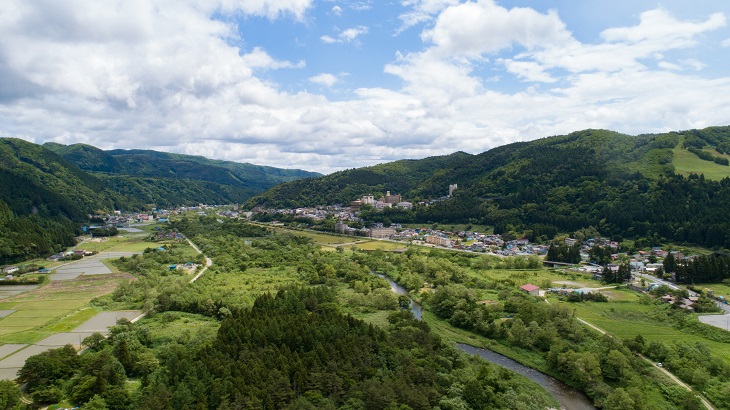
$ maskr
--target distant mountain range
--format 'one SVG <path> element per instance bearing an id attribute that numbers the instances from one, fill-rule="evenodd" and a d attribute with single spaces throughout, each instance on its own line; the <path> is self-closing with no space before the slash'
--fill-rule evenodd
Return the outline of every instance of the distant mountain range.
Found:
<path id="1" fill-rule="evenodd" d="M 657 244 L 666 240 L 730 248 L 730 214 L 726 211 L 730 200 L 730 127 L 712 127 L 707 129 L 634 136 L 603 130 L 586 130 L 529 142 L 512 143 L 477 155 L 459 153 L 420 160 L 406 160 L 334 173 L 326 176 L 284 183 L 247 201 L 246 207 L 288 208 L 328 204 L 347 204 L 365 194 L 382 195 L 389 191 L 413 202 L 428 201 L 447 195 L 449 184 L 458 184 L 453 198 L 406 211 L 393 209 L 380 213 L 369 213 L 368 217 L 386 222 L 465 223 L 492 225 L 497 232 L 513 232 L 533 238 L 551 238 L 557 233 L 585 230 L 619 238 L 632 238 Z"/>
<path id="2" fill-rule="evenodd" d="M 213 160 L 198 156 L 168 153 L 148 150 L 114 150 L 104 151 L 86 144 L 63 145 L 55 143 L 45 143 L 43 147 L 55 152 L 85 171 L 92 173 L 119 194 L 161 206 L 170 206 L 194 203 L 235 203 L 242 202 L 254 195 L 265 191 L 280 183 L 305 178 L 321 176 L 317 173 L 299 170 L 293 170 L 226 161 Z"/>

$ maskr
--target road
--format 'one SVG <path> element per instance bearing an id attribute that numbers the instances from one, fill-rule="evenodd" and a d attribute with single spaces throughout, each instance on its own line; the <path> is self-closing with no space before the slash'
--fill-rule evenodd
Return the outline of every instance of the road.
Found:
<path id="1" fill-rule="evenodd" d="M 696 392 L 688 385 L 681 381 L 680 379 L 663 367 L 658 367 L 654 362 L 640 354 L 638 356 L 649 363 L 655 368 L 663 373 L 673 381 L 680 386 L 687 390 L 696 394 L 703 404 L 708 410 L 714 410 L 714 408 L 706 399 Z M 579 322 L 597 331 L 602 334 L 608 334 L 605 330 L 601 329 L 594 325 L 582 319 L 578 318 L 577 319 Z"/>
<path id="2" fill-rule="evenodd" d="M 195 282 L 198 278 L 202 276 L 205 271 L 211 266 L 212 266 L 212 260 L 208 257 L 204 255 L 206 260 L 206 264 L 204 268 L 194 277 L 191 279 L 189 283 L 191 283 Z M 202 252 L 190 239 L 186 238 L 186 239 L 193 249 L 200 254 L 202 254 Z"/>

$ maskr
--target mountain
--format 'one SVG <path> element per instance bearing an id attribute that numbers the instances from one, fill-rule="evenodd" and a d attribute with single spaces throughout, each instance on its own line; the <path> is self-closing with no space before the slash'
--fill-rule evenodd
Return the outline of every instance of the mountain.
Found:
<path id="1" fill-rule="evenodd" d="M 188 203 L 221 203 L 242 202 L 254 195 L 265 191 L 280 183 L 305 178 L 320 176 L 321 174 L 299 170 L 293 170 L 226 161 L 213 160 L 198 156 L 168 153 L 148 150 L 113 150 L 105 151 L 85 144 L 63 145 L 55 143 L 45 143 L 45 147 L 57 153 L 83 170 L 90 172 L 123 195 L 141 196 L 145 203 L 155 203 L 161 206 L 169 206 Z"/>
<path id="2" fill-rule="evenodd" d="M 75 244 L 74 236 L 80 233 L 80 222 L 86 221 L 89 214 L 117 209 L 131 211 L 148 209 L 150 205 L 165 207 L 203 203 L 222 203 L 241 202 L 283 181 L 320 175 L 316 173 L 212 160 L 201 157 L 140 150 L 126 151 L 121 150 L 105 151 L 85 144 L 65 145 L 49 143 L 42 146 L 15 138 L 0 138 L 0 251 L 0 259 L 7 263 L 23 260 L 33 256 L 44 256 Z"/>
<path id="3" fill-rule="evenodd" d="M 418 160 L 403 160 L 362 168 L 345 170 L 317 178 L 304 179 L 281 184 L 264 193 L 253 198 L 247 202 L 247 207 L 263 206 L 273 208 L 289 208 L 311 206 L 322 204 L 347 204 L 365 194 L 385 194 L 387 190 L 396 193 L 409 193 L 416 187 L 442 170 L 449 169 L 473 155 L 462 152 L 457 152 L 446 156 L 436 156 Z M 448 183 L 442 190 L 444 195 L 448 192 Z"/>
<path id="4" fill-rule="evenodd" d="M 532 141 L 509 144 L 477 155 L 457 154 L 404 163 L 402 161 L 340 172 L 324 177 L 286 183 L 248 201 L 247 206 L 299 206 L 319 204 L 347 203 L 365 194 L 381 194 L 388 190 L 414 202 L 435 199 L 445 195 L 450 184 L 459 184 L 453 198 L 409 211 L 394 210 L 366 215 L 374 220 L 427 223 L 476 223 L 494 226 L 496 231 L 537 238 L 552 238 L 556 233 L 596 232 L 617 238 L 632 238 L 658 244 L 664 240 L 693 243 L 715 247 L 730 247 L 730 216 L 725 209 L 730 200 L 730 127 L 712 127 L 707 129 L 634 136 L 603 130 L 586 130 Z"/>

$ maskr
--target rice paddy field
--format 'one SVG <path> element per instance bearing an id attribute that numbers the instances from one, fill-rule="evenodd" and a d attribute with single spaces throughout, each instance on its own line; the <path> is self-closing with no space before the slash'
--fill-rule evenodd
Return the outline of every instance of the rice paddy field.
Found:
<path id="1" fill-rule="evenodd" d="M 72 280 L 53 282 L 42 287 L 4 300 L 0 303 L 0 310 L 13 310 L 13 313 L 0 319 L 0 343 L 33 343 L 57 332 L 67 331 L 74 328 L 96 314 L 98 310 L 86 306 L 91 299 L 112 292 L 119 284 L 130 281 L 132 276 L 124 274 L 107 275 L 90 277 L 81 277 Z"/>

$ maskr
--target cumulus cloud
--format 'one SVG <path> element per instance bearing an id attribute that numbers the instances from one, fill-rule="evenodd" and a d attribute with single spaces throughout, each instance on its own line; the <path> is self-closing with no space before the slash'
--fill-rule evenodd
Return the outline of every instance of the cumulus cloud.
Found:
<path id="1" fill-rule="evenodd" d="M 461 150 L 477 153 L 502 144 L 591 128 L 603 128 L 632 133 L 656 132 L 730 123 L 730 77 L 706 75 L 708 61 L 692 52 L 710 34 L 725 26 L 725 15 L 708 13 L 704 19 L 687 21 L 661 9 L 641 13 L 635 22 L 597 32 L 594 43 L 578 41 L 556 11 L 542 12 L 528 8 L 506 8 L 492 1 L 404 0 L 413 20 L 394 16 L 395 26 L 424 23 L 420 46 L 411 44 L 383 67 L 383 72 L 399 81 L 395 86 L 362 86 L 353 75 L 347 81 L 356 87 L 351 94 L 337 100 L 276 82 L 273 70 L 298 70 L 300 88 L 316 84 L 325 87 L 340 86 L 342 70 L 318 61 L 301 61 L 270 45 L 250 44 L 238 28 L 250 16 L 301 21 L 314 6 L 311 1 L 223 0 L 201 3 L 191 0 L 121 0 L 114 2 L 71 0 L 66 2 L 7 0 L 0 2 L 0 136 L 20 137 L 33 141 L 84 142 L 103 148 L 147 148 L 276 166 L 301 168 L 326 172 L 403 158 L 419 158 Z M 362 24 L 321 37 L 323 42 L 357 44 L 358 39 L 378 28 Z M 510 87 L 499 88 L 504 80 L 511 80 Z"/>
<path id="2" fill-rule="evenodd" d="M 327 73 L 322 73 L 315 76 L 309 78 L 309 81 L 318 84 L 323 85 L 327 87 L 331 87 L 340 80 L 337 76 Z"/>
<path id="3" fill-rule="evenodd" d="M 357 26 L 340 31 L 336 38 L 328 35 L 324 35 L 320 37 L 321 41 L 326 44 L 341 43 L 356 43 L 359 36 L 363 35 L 368 33 L 368 27 L 364 26 Z"/>
<path id="4" fill-rule="evenodd" d="M 331 12 L 336 15 L 338 16 L 342 15 L 343 9 L 339 6 L 336 5 L 332 7 Z"/>
<path id="5" fill-rule="evenodd" d="M 529 8 L 516 8 L 508 9 L 500 6 L 490 0 L 481 0 L 477 2 L 469 2 L 446 8 L 439 16 L 433 28 L 426 30 L 422 33 L 423 40 L 433 42 L 433 53 L 441 57 L 463 56 L 472 57 L 485 53 L 495 52 L 513 45 L 519 45 L 528 49 L 550 45 L 561 46 L 570 41 L 572 37 L 555 11 L 543 14 Z"/>
<path id="6" fill-rule="evenodd" d="M 410 10 L 398 16 L 402 23 L 396 32 L 399 33 L 407 29 L 418 24 L 430 21 L 439 13 L 449 6 L 454 6 L 459 4 L 459 0 L 405 0 L 401 2 L 402 6 L 409 8 Z"/>

